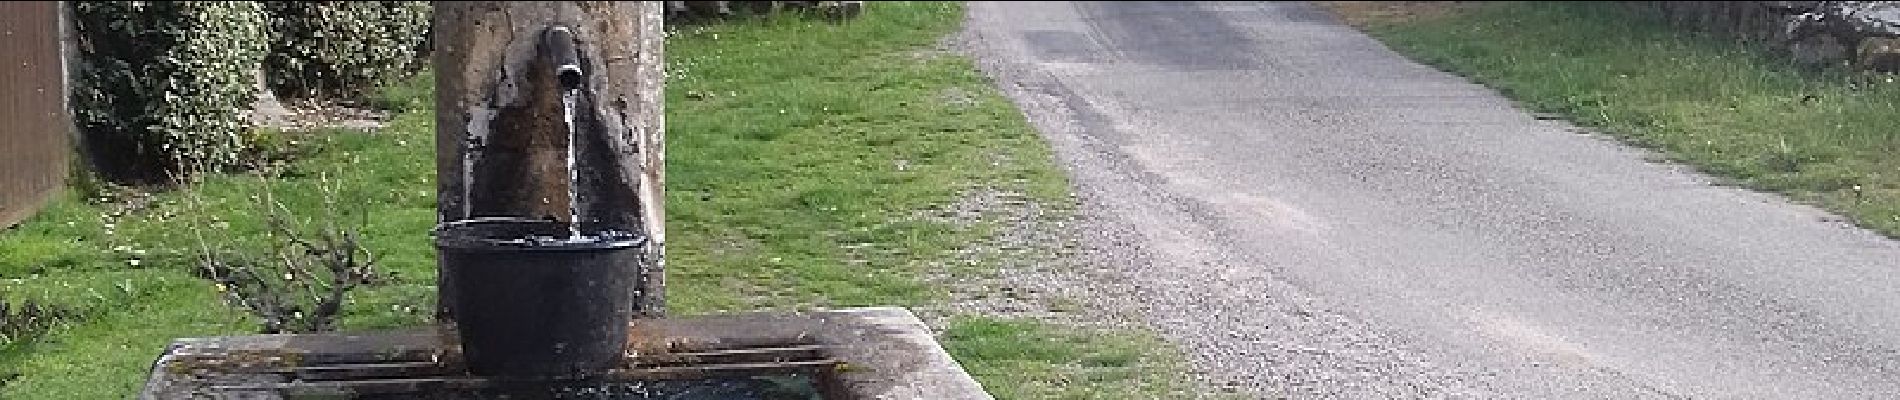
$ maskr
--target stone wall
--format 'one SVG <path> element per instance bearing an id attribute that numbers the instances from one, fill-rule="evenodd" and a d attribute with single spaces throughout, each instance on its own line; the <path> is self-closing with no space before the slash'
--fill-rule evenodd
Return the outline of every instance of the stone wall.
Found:
<path id="1" fill-rule="evenodd" d="M 1861 68 L 1891 72 L 1900 71 L 1900 1 L 1643 1 L 1633 3 L 1654 10 L 1675 23 L 1690 28 L 1732 35 L 1742 39 L 1762 42 L 1784 51 L 1798 61 L 1810 64 L 1848 63 Z"/>

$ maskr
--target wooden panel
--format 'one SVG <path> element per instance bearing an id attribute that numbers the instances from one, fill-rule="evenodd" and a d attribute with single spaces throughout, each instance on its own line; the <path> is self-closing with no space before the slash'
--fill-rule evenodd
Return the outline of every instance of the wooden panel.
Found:
<path id="1" fill-rule="evenodd" d="M 60 40 L 60 2 L 40 1 L 36 2 L 0 2 L 0 227 L 10 226 L 28 217 L 59 191 L 63 184 L 72 150 L 69 144 L 71 125 L 65 105 L 65 85 Z"/>

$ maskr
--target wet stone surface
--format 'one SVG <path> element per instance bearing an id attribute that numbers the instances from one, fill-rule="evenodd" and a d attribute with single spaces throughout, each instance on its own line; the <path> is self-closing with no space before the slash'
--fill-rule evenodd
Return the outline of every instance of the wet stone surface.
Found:
<path id="1" fill-rule="evenodd" d="M 575 400 L 826 400 L 819 393 L 815 376 L 800 374 L 730 378 L 607 383 L 587 382 L 525 384 L 491 388 L 452 390 L 418 396 L 413 393 L 358 397 L 363 400 L 423 399 L 427 400 L 468 399 L 550 399 Z"/>

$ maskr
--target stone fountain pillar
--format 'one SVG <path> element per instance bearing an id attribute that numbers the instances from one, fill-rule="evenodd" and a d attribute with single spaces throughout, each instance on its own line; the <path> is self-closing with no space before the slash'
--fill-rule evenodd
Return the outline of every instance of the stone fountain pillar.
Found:
<path id="1" fill-rule="evenodd" d="M 568 144 L 555 68 L 540 54 L 545 32 L 550 26 L 570 26 L 583 75 L 580 84 L 589 97 L 578 114 L 581 179 L 575 188 L 589 224 L 631 227 L 650 242 L 633 295 L 636 316 L 653 319 L 664 315 L 663 134 L 662 5 L 658 2 L 524 2 L 478 1 L 438 3 L 435 13 L 435 67 L 437 78 L 437 133 L 438 215 L 441 222 L 492 216 L 544 217 L 565 221 L 570 220 L 566 153 Z M 438 319 L 449 325 L 458 313 L 445 301 L 438 303 Z M 453 291 L 455 273 L 440 269 L 440 290 Z"/>
<path id="2" fill-rule="evenodd" d="M 657 2 L 451 2 L 438 5 L 435 12 L 437 90 L 438 254 L 438 319 L 447 334 L 460 338 L 472 371 L 494 374 L 562 375 L 606 371 L 625 346 L 631 316 L 657 318 L 664 313 L 663 226 L 662 19 Z M 605 234 L 617 238 L 603 245 Z"/>

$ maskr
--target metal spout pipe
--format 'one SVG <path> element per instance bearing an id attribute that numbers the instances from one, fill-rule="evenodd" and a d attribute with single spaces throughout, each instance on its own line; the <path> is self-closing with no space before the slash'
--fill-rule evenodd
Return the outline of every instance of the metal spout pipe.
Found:
<path id="1" fill-rule="evenodd" d="M 576 90 L 582 88 L 584 81 L 579 54 L 573 32 L 568 27 L 557 25 L 549 28 L 544 35 L 542 48 L 543 54 L 553 65 L 562 90 Z"/>

